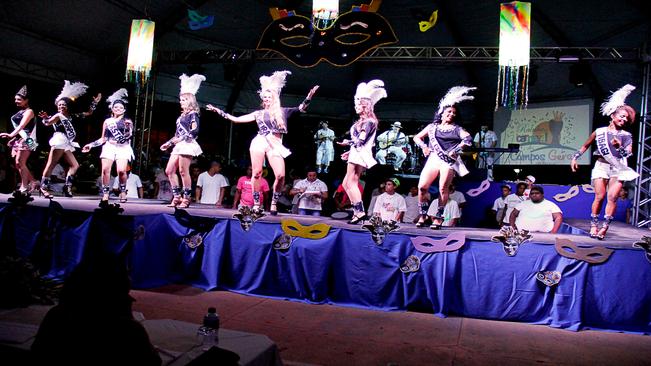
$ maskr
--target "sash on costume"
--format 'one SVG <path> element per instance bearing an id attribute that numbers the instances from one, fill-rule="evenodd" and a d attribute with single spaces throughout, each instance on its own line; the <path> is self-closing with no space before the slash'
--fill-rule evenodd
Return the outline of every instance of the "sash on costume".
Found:
<path id="1" fill-rule="evenodd" d="M 177 128 L 177 132 L 179 133 L 179 138 L 182 138 L 183 140 L 187 140 L 189 136 L 192 139 L 194 139 L 189 131 L 185 128 L 181 122 L 181 118 L 180 116 L 177 120 L 176 124 Z"/>
<path id="2" fill-rule="evenodd" d="M 595 139 L 598 150 L 602 158 L 608 162 L 611 166 L 617 170 L 617 178 L 621 181 L 630 181 L 639 177 L 639 174 L 627 166 L 626 158 L 616 158 L 611 151 L 607 133 L 608 129 L 607 127 L 603 127 L 596 130 L 596 137 Z"/>
<path id="3" fill-rule="evenodd" d="M 112 120 L 108 122 L 107 123 L 107 128 L 111 133 L 113 137 L 119 144 L 123 144 L 127 142 L 129 139 L 129 137 L 126 137 L 118 127 L 118 121 Z"/>
<path id="4" fill-rule="evenodd" d="M 63 116 L 61 116 L 65 118 L 59 118 L 59 122 L 64 129 L 66 135 L 70 143 L 73 144 L 73 140 L 74 140 L 76 136 L 76 132 L 72 124 L 71 120 L 66 118 Z"/>
<path id="5" fill-rule="evenodd" d="M 462 177 L 470 173 L 461 160 L 460 156 L 454 159 L 447 154 L 440 145 L 436 139 L 435 132 L 439 125 L 435 125 L 428 131 L 429 143 L 431 151 L 430 154 L 434 154 L 435 158 L 448 165 L 460 176 Z"/>

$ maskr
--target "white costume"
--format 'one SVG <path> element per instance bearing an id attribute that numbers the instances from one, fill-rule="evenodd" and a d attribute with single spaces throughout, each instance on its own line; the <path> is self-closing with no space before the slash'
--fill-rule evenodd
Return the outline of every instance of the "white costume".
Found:
<path id="1" fill-rule="evenodd" d="M 350 130 L 351 140 L 351 146 L 348 157 L 348 163 L 356 164 L 365 168 L 370 168 L 377 164 L 373 156 L 372 150 L 374 143 L 377 130 L 377 121 L 369 119 L 365 120 L 360 120 L 353 124 Z M 382 80 L 372 80 L 367 83 L 360 83 L 357 88 L 355 96 L 355 100 L 365 99 L 370 100 L 373 107 L 380 99 L 388 97 Z M 362 132 L 365 133 L 362 139 Z"/>
<path id="2" fill-rule="evenodd" d="M 390 130 L 384 132 L 378 136 L 377 141 L 378 149 L 375 157 L 381 165 L 386 165 L 386 156 L 390 153 L 394 155 L 395 159 L 393 163 L 395 170 L 400 170 L 407 156 L 404 150 L 408 142 L 404 133 L 400 132 L 401 125 L 400 122 L 395 122 Z"/>
<path id="3" fill-rule="evenodd" d="M 314 136 L 315 143 L 317 144 L 316 165 L 320 171 L 322 165 L 325 167 L 327 173 L 327 168 L 334 159 L 334 151 L 333 142 L 335 138 L 334 130 L 329 129 L 327 125 L 323 124 L 321 128 L 318 130 Z"/>

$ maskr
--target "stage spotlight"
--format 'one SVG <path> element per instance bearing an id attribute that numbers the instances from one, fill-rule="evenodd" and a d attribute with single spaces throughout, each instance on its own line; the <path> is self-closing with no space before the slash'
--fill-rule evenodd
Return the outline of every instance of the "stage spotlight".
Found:
<path id="1" fill-rule="evenodd" d="M 588 79 L 590 71 L 590 66 L 586 63 L 578 63 L 570 66 L 569 75 L 569 79 L 570 83 L 571 83 L 577 87 L 583 86 Z"/>

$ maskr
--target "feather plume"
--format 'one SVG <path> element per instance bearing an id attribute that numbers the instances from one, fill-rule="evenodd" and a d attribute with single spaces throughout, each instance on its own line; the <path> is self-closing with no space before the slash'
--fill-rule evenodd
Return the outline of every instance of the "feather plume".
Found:
<path id="1" fill-rule="evenodd" d="M 450 88 L 444 97 L 439 102 L 438 114 L 442 113 L 445 108 L 456 104 L 466 100 L 473 100 L 474 96 L 467 95 L 467 93 L 478 88 L 474 87 L 460 86 L 455 86 Z"/>
<path id="2" fill-rule="evenodd" d="M 630 93 L 636 88 L 628 83 L 622 87 L 616 91 L 612 93 L 610 97 L 603 103 L 601 105 L 600 112 L 605 116 L 609 116 L 617 110 L 621 106 L 625 105 L 625 100 Z"/>
<path id="3" fill-rule="evenodd" d="M 179 78 L 181 82 L 180 94 L 191 94 L 196 95 L 197 92 L 202 82 L 206 80 L 205 76 L 198 74 L 194 74 L 189 77 L 185 74 L 182 74 Z"/>
<path id="4" fill-rule="evenodd" d="M 66 80 L 64 82 L 64 86 L 59 96 L 55 99 L 55 103 L 62 99 L 62 98 L 66 98 L 74 101 L 75 99 L 84 94 L 85 94 L 88 87 L 86 84 L 79 82 L 70 83 L 70 81 Z"/>
<path id="5" fill-rule="evenodd" d="M 128 92 L 125 88 L 121 88 L 115 92 L 105 100 L 108 104 L 111 109 L 115 101 L 122 101 L 123 103 L 127 103 Z"/>
<path id="6" fill-rule="evenodd" d="M 370 99 L 374 106 L 380 99 L 387 97 L 387 93 L 384 87 L 384 81 L 377 79 L 369 81 L 368 83 L 361 82 L 357 87 L 356 92 L 354 98 L 356 99 L 363 98 Z"/>
<path id="7" fill-rule="evenodd" d="M 259 80 L 260 80 L 261 89 L 260 92 L 267 90 L 271 91 L 279 95 L 286 83 L 286 79 L 287 75 L 291 75 L 291 71 L 284 70 L 282 71 L 278 71 L 274 72 L 271 76 L 261 76 Z"/>

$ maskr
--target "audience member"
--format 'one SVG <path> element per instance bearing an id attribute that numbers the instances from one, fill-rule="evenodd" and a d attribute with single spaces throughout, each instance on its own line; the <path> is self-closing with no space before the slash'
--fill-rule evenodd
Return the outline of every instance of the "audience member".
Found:
<path id="1" fill-rule="evenodd" d="M 127 198 L 143 198 L 143 186 L 140 177 L 131 171 L 131 166 L 127 166 L 127 180 L 126 184 L 127 190 Z M 114 179 L 112 188 L 115 194 L 119 194 L 119 179 Z"/>
<path id="2" fill-rule="evenodd" d="M 504 219 L 505 213 L 506 199 L 511 193 L 511 187 L 505 184 L 501 186 L 501 196 L 495 199 L 494 203 L 492 207 L 493 214 L 495 215 L 495 221 L 500 227 Z"/>
<path id="3" fill-rule="evenodd" d="M 523 182 L 519 182 L 516 187 L 516 193 L 511 194 L 505 198 L 505 205 L 504 209 L 505 209 L 504 217 L 502 223 L 504 225 L 509 225 L 510 221 L 510 216 L 513 210 L 521 203 L 527 199 L 524 195 L 525 189 L 527 188 L 527 184 Z"/>
<path id="4" fill-rule="evenodd" d="M 510 220 L 511 226 L 521 230 L 527 230 L 531 232 L 546 232 L 557 233 L 562 223 L 562 212 L 556 204 L 544 198 L 544 191 L 541 186 L 533 185 L 530 191 L 530 199 L 521 203 L 510 213 Z"/>
<path id="5" fill-rule="evenodd" d="M 191 184 L 191 188 L 192 192 L 196 192 L 196 188 L 198 180 L 198 176 L 200 175 L 201 171 L 197 163 L 193 161 L 193 162 L 190 166 L 189 172 L 190 170 Z M 194 197 L 191 198 L 194 200 Z"/>
<path id="6" fill-rule="evenodd" d="M 64 284 L 59 303 L 48 311 L 40 326 L 31 348 L 36 364 L 69 365 L 160 365 L 162 361 L 158 353 L 152 345 L 144 327 L 132 317 L 132 298 L 129 294 L 130 286 L 126 266 L 114 260 L 91 264 L 82 262 L 71 274 Z"/>
<path id="7" fill-rule="evenodd" d="M 449 199 L 454 200 L 458 203 L 460 210 L 463 210 L 466 204 L 466 200 L 465 195 L 461 192 L 456 190 L 455 182 L 449 185 Z"/>
<path id="8" fill-rule="evenodd" d="M 342 184 L 340 184 L 334 194 L 333 199 L 335 203 L 335 207 L 337 211 L 347 211 L 352 210 L 352 204 L 344 189 Z M 363 196 L 363 188 L 360 182 L 358 185 L 358 187 Z"/>
<path id="9" fill-rule="evenodd" d="M 624 218 L 626 224 L 631 224 L 631 216 L 633 205 L 632 201 L 628 197 L 628 189 L 622 187 L 618 198 L 616 211 L 614 217 L 620 217 Z"/>
<path id="10" fill-rule="evenodd" d="M 374 207 L 378 196 L 384 193 L 385 191 L 385 184 L 386 183 L 382 182 L 376 188 L 372 190 L 371 195 L 371 200 L 369 204 L 367 214 L 368 212 L 368 216 L 372 216 L 374 211 Z"/>
<path id="11" fill-rule="evenodd" d="M 316 171 L 308 171 L 306 179 L 299 180 L 290 191 L 290 195 L 294 196 L 298 196 L 298 214 L 302 215 L 321 216 L 322 206 L 322 201 L 326 199 L 328 195 L 328 190 L 326 184 L 317 178 L 317 174 Z"/>
<path id="12" fill-rule="evenodd" d="M 247 169 L 246 176 L 239 177 L 237 184 L 237 188 L 233 204 L 233 208 L 237 208 L 240 206 L 244 206 L 253 207 L 253 189 L 251 181 L 252 173 L 252 168 L 250 165 Z M 259 181 L 261 193 L 262 194 L 261 201 L 266 202 L 269 195 L 270 188 L 266 179 L 262 177 L 260 177 Z"/>
<path id="13" fill-rule="evenodd" d="M 457 226 L 459 220 L 461 216 L 461 211 L 458 203 L 454 200 L 449 199 L 447 203 L 444 208 L 443 217 L 443 221 L 442 226 L 447 227 L 452 227 Z M 433 200 L 428 209 L 427 215 L 430 217 L 430 220 L 433 220 L 437 210 L 438 206 L 438 199 Z"/>
<path id="14" fill-rule="evenodd" d="M 536 181 L 536 179 L 534 176 L 530 175 L 528 175 L 525 179 L 525 181 L 524 181 L 527 185 L 527 187 L 524 192 L 524 196 L 526 199 L 530 199 L 529 198 L 530 191 Z"/>
<path id="15" fill-rule="evenodd" d="M 160 200 L 169 201 L 172 199 L 173 195 L 171 184 L 168 177 L 165 172 L 164 169 L 158 168 L 156 174 L 154 184 L 154 197 Z"/>
<path id="16" fill-rule="evenodd" d="M 373 210 L 373 215 L 381 217 L 382 220 L 391 221 L 402 222 L 405 213 L 407 208 L 404 197 L 396 192 L 396 190 L 399 185 L 398 179 L 393 178 L 386 181 L 384 187 L 385 192 L 379 195 L 376 200 Z"/>
<path id="17" fill-rule="evenodd" d="M 410 187 L 409 193 L 405 196 L 406 210 L 405 214 L 402 220 L 407 223 L 416 223 L 419 217 L 419 212 L 418 189 L 416 185 Z"/>
<path id="18" fill-rule="evenodd" d="M 229 184 L 228 180 L 220 173 L 221 169 L 221 165 L 219 162 L 213 161 L 207 171 L 200 174 L 197 179 L 195 194 L 195 200 L 202 204 L 216 205 L 218 207 L 222 207 L 222 202 L 225 196 L 226 188 Z"/>

